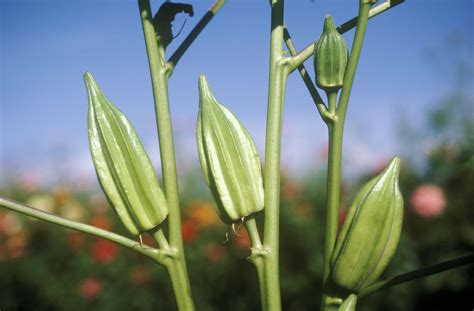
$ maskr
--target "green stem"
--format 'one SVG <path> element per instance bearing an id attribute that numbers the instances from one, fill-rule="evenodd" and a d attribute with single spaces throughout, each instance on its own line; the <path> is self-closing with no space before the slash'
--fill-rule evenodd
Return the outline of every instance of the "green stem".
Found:
<path id="1" fill-rule="evenodd" d="M 327 92 L 329 110 L 329 114 L 334 115 L 336 112 L 337 99 L 337 95 L 338 91 L 331 91 Z"/>
<path id="2" fill-rule="evenodd" d="M 341 93 L 338 104 L 337 111 L 338 116 L 343 123 L 345 118 L 348 103 L 350 96 L 355 75 L 362 48 L 363 42 L 365 35 L 369 13 L 370 8 L 371 4 L 363 1 L 361 3 L 359 10 L 359 17 L 357 21 L 357 26 L 352 47 L 345 74 Z"/>
<path id="3" fill-rule="evenodd" d="M 178 256 L 171 257 L 170 255 L 165 263 L 166 268 L 167 268 L 172 285 L 175 295 L 176 302 L 179 310 L 194 310 L 194 306 L 190 289 L 188 285 L 187 274 L 184 268 L 180 261 L 182 259 Z M 170 252 L 173 252 L 173 248 L 169 244 L 163 232 L 164 231 L 160 229 L 152 233 L 152 234 L 160 249 Z"/>
<path id="4" fill-rule="evenodd" d="M 81 232 L 105 239 L 116 243 L 151 258 L 160 264 L 164 265 L 167 259 L 167 256 L 172 256 L 173 254 L 165 250 L 158 250 L 145 245 L 140 245 L 139 242 L 106 230 L 101 229 L 93 226 L 70 220 L 51 214 L 3 197 L 0 197 L 0 206 L 13 211 L 44 221 Z"/>
<path id="5" fill-rule="evenodd" d="M 474 263 L 474 253 L 469 255 L 465 256 L 441 263 L 430 266 L 394 277 L 376 283 L 363 289 L 358 295 L 360 298 L 368 296 L 377 292 L 384 289 L 425 277 L 462 266 Z"/>
<path id="6" fill-rule="evenodd" d="M 148 0 L 138 0 L 149 63 L 149 67 L 152 83 L 158 132 L 164 188 L 169 207 L 170 244 L 174 246 L 178 246 L 182 244 L 181 231 L 181 223 L 179 205 L 179 199 L 173 138 L 172 127 L 169 109 L 167 79 L 167 70 L 164 61 L 164 48 L 158 46 L 152 20 L 151 8 Z"/>
<path id="7" fill-rule="evenodd" d="M 262 248 L 262 245 L 260 237 L 258 231 L 255 218 L 253 217 L 248 217 L 244 219 L 244 225 L 249 235 L 251 242 L 253 248 Z"/>
<path id="8" fill-rule="evenodd" d="M 191 291 L 187 272 L 182 238 L 179 197 L 176 168 L 176 164 L 173 139 L 172 127 L 169 109 L 168 92 L 168 79 L 170 71 L 165 62 L 165 49 L 158 45 L 152 21 L 152 15 L 149 0 L 138 0 L 138 2 L 149 62 L 149 66 L 153 89 L 161 159 L 164 189 L 169 208 L 169 242 L 172 248 L 177 250 L 177 255 L 173 264 L 169 266 L 169 272 L 172 279 L 177 300 L 184 299 L 186 301 L 178 301 L 178 307 L 182 310 L 194 310 L 194 308 L 191 296 Z M 177 290 L 176 286 L 182 286 Z M 180 265 L 175 268 L 175 264 Z"/>
<path id="9" fill-rule="evenodd" d="M 256 218 L 251 217 L 244 219 L 244 225 L 249 235 L 252 245 L 251 250 L 251 254 L 248 259 L 253 263 L 256 268 L 259 284 L 261 300 L 262 310 L 269 310 L 268 305 L 267 298 L 268 296 L 266 284 L 265 269 L 265 265 L 264 261 L 267 253 L 265 249 L 262 244 L 258 231 L 255 219 Z"/>
<path id="10" fill-rule="evenodd" d="M 330 267 L 330 260 L 336 239 L 338 227 L 338 217 L 340 194 L 341 165 L 343 137 L 343 123 L 338 119 L 328 123 L 329 148 L 328 155 L 327 189 L 326 207 L 326 226 L 325 235 L 324 254 L 323 277 L 323 287 L 329 277 Z M 330 105 L 333 99 L 331 99 Z"/>
<path id="11" fill-rule="evenodd" d="M 174 258 L 169 260 L 166 266 L 169 274 L 178 308 L 178 310 L 188 311 L 189 310 L 195 310 L 191 290 L 189 286 L 189 282 L 187 276 L 187 272 L 185 266 L 180 258 L 174 259 Z"/>
<path id="12" fill-rule="evenodd" d="M 343 134 L 343 121 L 337 119 L 327 123 L 328 127 L 329 146 L 328 155 L 327 191 L 326 206 L 326 225 L 324 251 L 323 278 L 323 288 L 328 278 L 330 269 L 330 258 L 335 244 L 338 227 L 338 218 L 340 194 L 341 167 Z M 336 107 L 337 91 L 328 92 L 329 111 L 330 115 L 335 113 Z"/>
<path id="13" fill-rule="evenodd" d="M 152 234 L 160 249 L 166 250 L 170 250 L 171 248 L 162 229 L 160 227 L 159 229 L 151 233 Z"/>
<path id="14" fill-rule="evenodd" d="M 265 171 L 264 169 L 265 191 L 264 232 L 264 245 L 269 251 L 264 260 L 265 268 L 265 278 L 267 293 L 268 310 L 276 311 L 281 310 L 280 285 L 279 278 L 279 216 L 280 172 L 280 163 L 282 120 L 285 88 L 288 72 L 284 60 L 284 53 L 282 49 L 283 41 L 283 32 L 284 0 L 272 0 L 271 5 L 271 32 L 270 55 L 270 72 L 268 102 L 267 119 L 265 154 Z"/>
<path id="15" fill-rule="evenodd" d="M 368 18 L 370 19 L 388 10 L 393 8 L 398 5 L 404 2 L 406 0 L 387 0 L 381 4 L 371 9 L 370 9 Z M 348 31 L 356 26 L 357 24 L 358 17 L 355 17 L 350 20 L 337 27 L 337 31 L 342 34 Z"/>
<path id="16" fill-rule="evenodd" d="M 335 104 L 335 95 L 328 94 L 329 100 L 329 110 L 330 114 L 336 114 L 336 118 L 332 122 L 328 122 L 329 139 L 328 172 L 328 183 L 326 229 L 324 255 L 323 278 L 323 291 L 322 308 L 325 309 L 329 306 L 330 298 L 326 292 L 326 286 L 330 272 L 330 260 L 336 239 L 338 227 L 338 215 L 340 195 L 341 165 L 343 137 L 344 126 L 347 107 L 358 63 L 365 34 L 371 3 L 367 0 L 361 0 L 360 5 L 356 31 L 349 59 L 344 78 L 342 89 L 337 108 Z"/>

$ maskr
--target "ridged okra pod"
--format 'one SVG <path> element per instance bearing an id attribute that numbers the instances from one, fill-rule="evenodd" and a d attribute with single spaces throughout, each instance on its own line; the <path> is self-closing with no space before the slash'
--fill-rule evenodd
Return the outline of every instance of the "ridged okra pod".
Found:
<path id="1" fill-rule="evenodd" d="M 400 162 L 399 158 L 395 157 L 384 171 L 370 181 L 360 190 L 348 212 L 336 244 L 331 261 L 332 281 L 337 285 L 353 293 L 357 293 L 362 289 L 376 281 L 388 264 L 394 253 L 398 244 L 401 231 L 403 215 L 403 199 L 398 186 L 398 178 Z"/>
<path id="2" fill-rule="evenodd" d="M 204 76 L 199 76 L 200 105 L 197 126 L 197 139 L 199 156 L 203 174 L 216 202 L 218 213 L 222 220 L 229 224 L 241 221 L 243 218 L 262 210 L 264 203 L 264 196 L 262 175 L 260 159 L 255 144 L 247 131 L 235 116 L 226 108 L 217 102 L 209 87 L 207 80 Z"/>
<path id="3" fill-rule="evenodd" d="M 85 73 L 84 78 L 88 94 L 89 106 L 88 123 L 90 148 L 96 172 L 101 186 L 108 199 L 122 222 L 131 234 L 136 235 L 155 228 L 165 220 L 168 214 L 168 208 L 164 194 L 159 185 L 154 168 L 140 140 L 133 127 L 125 115 L 106 98 L 96 81 L 90 73 Z"/>

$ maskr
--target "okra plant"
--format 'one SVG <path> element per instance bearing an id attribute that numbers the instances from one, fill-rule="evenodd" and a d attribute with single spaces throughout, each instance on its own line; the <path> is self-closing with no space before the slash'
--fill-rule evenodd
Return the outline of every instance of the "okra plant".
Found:
<path id="1" fill-rule="evenodd" d="M 284 0 L 271 0 L 270 62 L 264 169 L 258 152 L 251 135 L 232 112 L 216 99 L 205 76 L 198 77 L 199 105 L 196 134 L 197 148 L 203 175 L 215 202 L 216 210 L 222 221 L 230 226 L 243 224 L 251 240 L 249 260 L 255 265 L 259 282 L 262 310 L 281 311 L 279 276 L 279 232 L 280 156 L 284 99 L 287 77 L 298 71 L 313 99 L 321 119 L 327 124 L 329 140 L 325 242 L 324 250 L 322 310 L 355 310 L 359 300 L 380 290 L 406 282 L 474 262 L 473 254 L 383 280 L 379 278 L 395 253 L 402 229 L 403 199 L 399 189 L 398 178 L 401 160 L 396 156 L 382 172 L 364 185 L 354 199 L 339 233 L 338 226 L 344 122 L 368 20 L 400 4 L 404 0 L 389 0 L 375 7 L 376 0 L 359 0 L 359 11 L 356 17 L 336 27 L 331 16 L 326 16 L 320 37 L 298 53 L 284 22 Z M 189 279 L 181 230 L 180 206 L 172 128 L 169 110 L 168 85 L 174 69 L 193 42 L 222 7 L 226 0 L 217 0 L 172 55 L 167 59 L 167 49 L 173 38 L 171 24 L 176 14 L 183 13 L 194 16 L 193 7 L 188 4 L 164 2 L 156 14 L 152 13 L 149 0 L 138 0 L 139 15 L 142 23 L 152 83 L 163 176 L 163 190 L 160 185 L 150 159 L 131 123 L 119 109 L 109 101 L 91 73 L 85 73 L 84 77 L 89 103 L 88 124 L 91 155 L 100 185 L 113 208 L 131 236 L 126 237 L 88 225 L 65 219 L 1 197 L 0 205 L 5 208 L 55 224 L 107 239 L 142 254 L 168 270 L 179 310 L 195 310 Z M 316 86 L 306 69 L 304 62 L 313 56 Z M 157 242 L 156 248 L 143 244 L 141 236 L 146 233 L 151 234 Z M 355 28 L 353 45 L 349 50 L 342 35 Z M 256 220 L 259 214 L 263 214 L 263 228 Z M 326 101 L 320 96 L 319 91 L 325 91 Z M 289 55 L 283 50 L 286 43 Z"/>

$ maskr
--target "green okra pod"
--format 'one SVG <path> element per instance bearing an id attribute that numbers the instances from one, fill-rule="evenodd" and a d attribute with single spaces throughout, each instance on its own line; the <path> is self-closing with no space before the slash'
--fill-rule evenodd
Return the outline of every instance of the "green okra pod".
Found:
<path id="1" fill-rule="evenodd" d="M 319 87 L 327 92 L 337 92 L 342 86 L 345 72 L 348 60 L 348 50 L 344 39 L 337 31 L 332 17 L 329 15 L 325 17 L 323 32 L 319 39 L 315 42 L 314 57 L 314 67 L 317 85 Z"/>
<path id="2" fill-rule="evenodd" d="M 332 281 L 338 286 L 355 293 L 376 281 L 388 264 L 395 251 L 398 244 L 401 231 L 403 216 L 403 199 L 398 186 L 398 178 L 400 162 L 399 158 L 395 157 L 383 172 L 367 183 L 359 192 L 350 208 L 338 238 L 331 260 Z"/>
<path id="3" fill-rule="evenodd" d="M 200 161 L 204 176 L 216 202 L 218 213 L 222 220 L 228 224 L 240 221 L 243 218 L 262 210 L 264 203 L 264 196 L 263 183 L 260 159 L 254 143 L 248 132 L 234 115 L 226 108 L 217 102 L 210 89 L 205 76 L 199 76 L 200 106 L 197 125 L 197 139 Z"/>
<path id="4" fill-rule="evenodd" d="M 168 214 L 167 202 L 158 182 L 154 168 L 145 150 L 132 125 L 124 114 L 107 99 L 91 74 L 87 72 L 84 77 L 88 95 L 89 104 L 88 125 L 90 148 L 96 172 L 101 186 L 108 199 L 124 225 L 134 236 L 154 228 L 161 224 L 166 218 Z"/>

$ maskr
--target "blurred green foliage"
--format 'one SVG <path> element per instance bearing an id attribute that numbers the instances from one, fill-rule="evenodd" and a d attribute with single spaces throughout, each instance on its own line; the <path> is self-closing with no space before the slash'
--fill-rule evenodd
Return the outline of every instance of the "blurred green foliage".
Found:
<path id="1" fill-rule="evenodd" d="M 139 255 L 95 238 L 6 212 L 2 210 L 0 214 L 0 307 L 5 310 L 175 310 L 175 302 L 165 270 Z M 468 253 L 474 250 L 474 198 L 471 187 L 474 183 L 473 144 L 446 145 L 442 143 L 432 150 L 426 170 L 421 173 L 406 164 L 400 177 L 405 199 L 405 221 L 401 242 L 392 263 L 384 275 L 392 276 Z M 186 195 L 183 223 L 183 231 L 193 293 L 199 310 L 259 310 L 258 284 L 253 266 L 247 261 L 249 241 L 240 227 L 235 234 L 217 219 L 211 203 L 205 199 L 197 199 L 194 192 L 192 197 Z M 325 182 L 325 170 L 316 170 L 304 181 L 296 181 L 284 176 L 282 184 L 281 247 L 281 280 L 284 310 L 312 310 L 318 308 L 321 278 Z M 417 310 L 422 309 L 441 310 L 452 305 L 470 307 L 474 273 L 473 267 L 465 267 L 395 287 L 362 300 L 360 310 Z M 2 192 L 20 201 L 35 203 L 56 213 L 68 215 L 89 223 L 126 234 L 101 194 L 73 193 L 65 186 L 57 186 L 49 196 L 43 191 L 27 192 L 17 184 Z M 411 199 L 417 188 L 428 183 L 437 185 L 446 197 L 446 206 L 436 215 L 419 214 Z M 345 202 L 349 202 L 359 186 L 345 187 Z M 191 176 L 187 178 L 190 184 L 202 182 L 198 180 Z M 71 208 L 83 211 L 71 212 Z"/>

